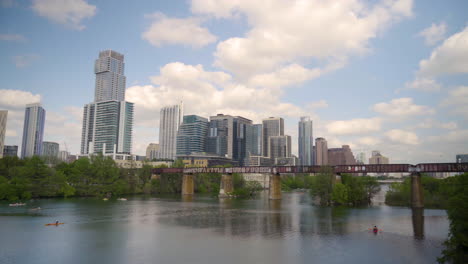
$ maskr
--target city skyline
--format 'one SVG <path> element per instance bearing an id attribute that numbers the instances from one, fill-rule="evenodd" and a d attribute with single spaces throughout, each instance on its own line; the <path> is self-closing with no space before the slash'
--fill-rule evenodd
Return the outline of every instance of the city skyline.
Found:
<path id="1" fill-rule="evenodd" d="M 205 1 L 175 3 L 142 1 L 129 9 L 120 4 L 111 12 L 105 9 L 105 3 L 79 0 L 89 12 L 75 20 L 66 19 L 84 10 L 74 10 L 58 1 L 56 11 L 63 15 L 40 13 L 27 2 L 12 1 L 12 6 L 0 6 L 0 16 L 5 22 L 0 29 L 0 52 L 6 59 L 1 62 L 0 110 L 9 110 L 5 145 L 20 145 L 25 104 L 41 102 L 47 112 L 44 140 L 67 144 L 72 154 L 80 153 L 82 106 L 88 103 L 94 93 L 95 80 L 90 69 L 99 50 L 113 49 L 125 55 L 125 73 L 128 85 L 125 98 L 135 104 L 133 153 L 143 155 L 149 142 L 158 142 L 159 110 L 163 107 L 184 100 L 186 113 L 206 117 L 218 114 L 246 117 L 257 124 L 270 116 L 284 117 L 286 135 L 291 135 L 293 142 L 298 142 L 297 122 L 300 116 L 310 116 L 314 124 L 313 136 L 327 139 L 329 149 L 349 145 L 355 154 L 379 149 L 395 163 L 444 162 L 453 161 L 456 154 L 465 153 L 468 146 L 468 115 L 468 81 L 466 63 L 468 30 L 464 13 L 468 4 L 462 1 L 451 1 L 449 5 L 432 0 L 424 6 L 415 1 L 378 1 L 372 4 L 356 0 L 367 10 L 362 12 L 352 3 L 342 3 L 336 10 L 330 5 L 311 1 L 299 9 L 296 2 L 286 3 L 274 1 L 266 8 L 242 1 L 235 4 L 221 2 L 216 6 L 207 6 Z M 348 33 L 341 32 L 334 26 L 336 17 L 351 28 Z M 107 29 L 116 22 L 112 17 L 118 18 L 123 26 L 116 32 Z M 285 22 L 275 29 L 270 19 L 270 14 Z M 318 19 L 302 24 L 305 13 Z M 298 155 L 297 144 L 293 143 L 292 154 Z M 376 20 L 377 9 L 384 14 Z M 296 42 L 288 42 L 288 32 Z M 170 35 L 175 30 L 177 37 Z"/>

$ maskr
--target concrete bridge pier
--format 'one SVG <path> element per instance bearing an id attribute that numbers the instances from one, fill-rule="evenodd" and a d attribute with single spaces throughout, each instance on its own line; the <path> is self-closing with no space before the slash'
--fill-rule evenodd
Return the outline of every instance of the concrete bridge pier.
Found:
<path id="1" fill-rule="evenodd" d="M 230 174 L 222 174 L 221 179 L 220 185 L 219 198 L 222 198 L 229 197 L 229 193 L 230 194 L 234 191 L 233 182 L 233 176 L 230 172 Z"/>
<path id="2" fill-rule="evenodd" d="M 269 199 L 273 200 L 277 200 L 281 199 L 282 195 L 281 194 L 281 178 L 279 173 L 275 173 L 270 175 L 269 197 Z"/>
<path id="3" fill-rule="evenodd" d="M 411 176 L 411 207 L 414 208 L 422 208 L 424 207 L 423 194 L 423 190 L 421 180 L 421 176 L 419 172 L 412 172 L 410 178 Z"/>
<path id="4" fill-rule="evenodd" d="M 417 239 L 423 239 L 424 237 L 424 209 L 422 208 L 412 208 L 412 220 L 414 236 Z"/>
<path id="5" fill-rule="evenodd" d="M 192 174 L 185 174 L 183 175 L 182 184 L 182 195 L 193 195 L 194 193 L 194 175 Z"/>

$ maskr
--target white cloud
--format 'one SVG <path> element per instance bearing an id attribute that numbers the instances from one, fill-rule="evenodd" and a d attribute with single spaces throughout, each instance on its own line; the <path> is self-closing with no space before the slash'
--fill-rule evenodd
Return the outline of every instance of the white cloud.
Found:
<path id="1" fill-rule="evenodd" d="M 319 77 L 322 73 L 322 70 L 318 68 L 310 69 L 305 68 L 297 64 L 291 64 L 274 72 L 262 74 L 255 75 L 249 80 L 249 84 L 254 86 L 265 87 L 283 87 L 300 83 L 304 82 L 304 81 Z"/>
<path id="2" fill-rule="evenodd" d="M 375 146 L 379 144 L 381 142 L 379 138 L 367 136 L 368 137 L 362 137 L 357 140 L 357 141 L 360 145 L 371 146 Z"/>
<path id="3" fill-rule="evenodd" d="M 465 27 L 463 31 L 457 33 L 451 36 L 447 39 L 439 46 L 433 50 L 429 59 L 423 60 L 419 63 L 420 68 L 418 74 L 422 76 L 431 77 L 442 75 L 451 74 L 468 73 L 468 27 Z"/>
<path id="4" fill-rule="evenodd" d="M 17 34 L 0 34 L 0 41 L 7 41 L 22 42 L 26 41 L 26 39 L 23 35 Z"/>
<path id="5" fill-rule="evenodd" d="M 37 14 L 50 20 L 56 23 L 61 24 L 74 29 L 78 30 L 82 30 L 86 27 L 81 24 L 83 19 L 90 18 L 94 16 L 96 12 L 96 6 L 88 4 L 86 0 L 33 0 L 32 8 Z"/>
<path id="6" fill-rule="evenodd" d="M 18 109 L 25 108 L 26 104 L 41 102 L 41 95 L 37 94 L 33 94 L 29 92 L 18 90 L 0 89 L 0 108 L 7 108 L 7 109 L 11 108 Z"/>
<path id="7" fill-rule="evenodd" d="M 327 102 L 327 101 L 322 99 L 322 100 L 317 101 L 309 103 L 307 106 L 307 108 L 312 109 L 323 108 L 327 108 L 329 106 Z"/>
<path id="8" fill-rule="evenodd" d="M 385 133 L 386 137 L 393 142 L 398 143 L 410 145 L 415 145 L 419 144 L 419 140 L 417 135 L 416 134 L 412 132 L 399 129 L 393 129 Z"/>
<path id="9" fill-rule="evenodd" d="M 252 28 L 242 37 L 236 37 L 230 38 L 218 44 L 215 54 L 215 64 L 243 79 L 248 79 L 253 75 L 279 71 L 299 58 L 304 65 L 311 62 L 335 69 L 344 64 L 349 56 L 369 52 L 369 40 L 376 37 L 378 33 L 395 21 L 411 15 L 412 0 L 387 1 L 371 6 L 362 1 L 344 1 L 338 2 L 313 0 L 309 1 L 281 1 L 269 0 L 265 1 L 233 0 L 214 1 L 210 0 L 193 0 L 192 5 L 192 12 L 196 14 L 205 14 L 220 18 L 245 17 Z M 317 77 L 313 73 L 309 78 Z"/>
<path id="10" fill-rule="evenodd" d="M 428 129 L 435 128 L 439 128 L 443 129 L 452 130 L 459 128 L 458 127 L 457 123 L 452 121 L 450 122 L 442 122 L 428 118 L 419 123 L 414 127 L 419 128 Z"/>
<path id="11" fill-rule="evenodd" d="M 216 41 L 217 37 L 210 33 L 208 29 L 201 27 L 201 19 L 195 18 L 187 18 L 183 19 L 173 18 L 169 18 L 159 12 L 150 16 L 154 20 L 150 27 L 142 34 L 142 37 L 153 45 L 157 47 L 167 44 L 181 44 L 196 47 L 201 47 Z"/>
<path id="12" fill-rule="evenodd" d="M 381 120 L 378 118 L 372 118 L 368 119 L 354 119 L 342 121 L 333 121 L 327 124 L 326 127 L 329 133 L 337 135 L 356 134 L 360 134 L 379 131 L 381 128 Z"/>
<path id="13" fill-rule="evenodd" d="M 441 103 L 441 106 L 447 107 L 451 107 L 453 113 L 461 115 L 467 118 L 468 118 L 468 86 L 460 86 L 450 91 L 448 97 L 444 99 Z"/>
<path id="14" fill-rule="evenodd" d="M 415 80 L 411 82 L 407 82 L 406 85 L 407 88 L 412 89 L 429 92 L 438 91 L 439 91 L 441 87 L 442 86 L 433 79 L 429 78 L 416 78 Z"/>
<path id="15" fill-rule="evenodd" d="M 432 25 L 419 33 L 417 34 L 420 36 L 424 38 L 427 45 L 431 45 L 431 46 L 444 39 L 447 28 L 447 26 L 445 22 L 441 22 L 439 25 L 432 23 Z"/>
<path id="16" fill-rule="evenodd" d="M 30 65 L 34 62 L 38 60 L 40 57 L 39 55 L 33 54 L 24 54 L 26 55 L 21 55 L 15 56 L 12 58 L 14 63 L 17 68 L 22 68 L 26 67 Z"/>
<path id="17" fill-rule="evenodd" d="M 426 106 L 418 105 L 414 104 L 412 98 L 399 98 L 391 100 L 389 103 L 384 102 L 378 103 L 373 106 L 373 110 L 381 114 L 393 117 L 404 118 L 416 115 L 434 114 L 434 110 Z"/>

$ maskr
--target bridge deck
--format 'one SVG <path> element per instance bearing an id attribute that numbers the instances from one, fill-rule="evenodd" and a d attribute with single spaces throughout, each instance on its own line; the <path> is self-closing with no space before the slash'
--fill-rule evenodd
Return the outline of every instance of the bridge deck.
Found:
<path id="1" fill-rule="evenodd" d="M 404 173 L 419 172 L 423 173 L 432 172 L 468 172 L 468 163 L 424 163 L 415 165 L 407 164 L 390 164 L 368 165 L 348 165 L 326 166 L 284 166 L 262 167 L 242 167 L 220 168 L 210 168 L 206 167 L 192 168 L 157 168 L 153 169 L 153 174 L 178 173 L 184 173 L 188 174 L 199 173 L 276 173 L 317 173 L 326 168 L 331 168 L 336 173 Z"/>

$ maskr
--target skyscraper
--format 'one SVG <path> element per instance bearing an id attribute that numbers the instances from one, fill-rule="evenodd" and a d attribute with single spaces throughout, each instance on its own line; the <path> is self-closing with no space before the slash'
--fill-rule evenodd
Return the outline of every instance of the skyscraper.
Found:
<path id="1" fill-rule="evenodd" d="M 45 117 L 46 111 L 42 107 L 40 103 L 36 103 L 32 104 L 26 104 L 23 134 L 21 150 L 21 158 L 30 157 L 34 155 L 41 155 L 42 151 L 42 144 L 44 131 Z"/>
<path id="2" fill-rule="evenodd" d="M 248 151 L 251 156 L 261 156 L 263 151 L 263 125 L 261 124 L 252 124 L 251 128 L 247 134 L 248 142 Z"/>
<path id="3" fill-rule="evenodd" d="M 205 142 L 207 137 L 208 125 L 209 123 L 207 118 L 202 117 L 195 115 L 188 115 L 183 117 L 183 123 L 180 125 L 177 136 L 177 140 L 176 155 L 188 155 L 192 153 L 201 152 L 206 152 L 206 146 Z"/>
<path id="4" fill-rule="evenodd" d="M 147 146 L 146 151 L 146 159 L 151 161 L 151 160 L 160 158 L 159 157 L 159 144 L 157 143 L 151 143 Z"/>
<path id="5" fill-rule="evenodd" d="M 299 164 L 303 166 L 309 166 L 314 165 L 313 148 L 313 127 L 312 120 L 310 120 L 310 117 L 301 117 L 298 126 L 298 133 L 299 137 L 298 138 L 299 160 Z"/>
<path id="6" fill-rule="evenodd" d="M 6 156 L 13 157 L 17 157 L 18 151 L 18 146 L 14 145 L 5 145 L 3 149 L 3 157 L 8 157 Z"/>
<path id="7" fill-rule="evenodd" d="M 269 137 L 270 141 L 269 146 L 270 144 L 270 152 L 269 150 L 270 155 L 269 157 L 276 163 L 276 159 L 279 158 L 286 158 L 291 157 L 291 137 L 288 135 L 284 135 L 282 136 L 271 136 Z"/>
<path id="8" fill-rule="evenodd" d="M 126 78 L 124 75 L 124 55 L 123 55 L 112 50 L 106 50 L 99 53 L 99 58 L 95 62 L 95 66 L 94 70 L 96 75 L 95 86 L 95 102 L 114 100 L 119 101 L 125 101 Z"/>
<path id="9" fill-rule="evenodd" d="M 159 138 L 160 152 L 161 158 L 166 159 L 176 159 L 177 134 L 179 127 L 183 120 L 183 102 L 177 105 L 163 107 L 160 112 L 160 121 Z"/>
<path id="10" fill-rule="evenodd" d="M 315 161 L 315 165 L 328 165 L 328 150 L 327 141 L 323 138 L 319 137 L 321 138 L 316 138 L 315 143 Z"/>
<path id="11" fill-rule="evenodd" d="M 4 110 L 0 110 L 0 158 L 4 157 L 3 156 L 4 142 L 5 138 L 6 130 L 7 119 L 8 111 Z"/>
<path id="12" fill-rule="evenodd" d="M 134 108 L 134 104 L 129 102 L 125 101 L 125 83 L 123 55 L 111 50 L 101 51 L 95 63 L 96 84 L 95 89 L 95 101 L 84 106 L 81 148 L 81 154 L 91 154 L 95 153 L 112 154 L 116 159 L 116 154 L 131 154 L 132 148 L 132 137 Z"/>
<path id="13" fill-rule="evenodd" d="M 270 157 L 270 148 L 269 144 L 270 142 L 269 137 L 272 136 L 283 136 L 284 134 L 284 120 L 283 118 L 275 117 L 269 117 L 271 118 L 264 119 L 262 123 L 263 123 L 263 156 L 264 156 Z"/>
<path id="14" fill-rule="evenodd" d="M 43 141 L 43 144 L 41 156 L 42 156 L 47 164 L 52 164 L 52 163 L 57 161 L 59 157 L 59 144 L 55 142 L 53 142 Z"/>
<path id="15" fill-rule="evenodd" d="M 374 150 L 373 152 L 372 150 L 372 155 L 369 159 L 369 164 L 389 164 L 389 159 L 386 157 L 382 155 L 381 155 L 380 151 L 376 150 Z"/>
<path id="16" fill-rule="evenodd" d="M 238 161 L 240 165 L 243 165 L 248 154 L 248 131 L 252 131 L 252 121 L 243 117 L 219 114 L 216 116 L 212 116 L 211 115 L 207 140 L 207 152 L 232 159 Z"/>
<path id="17" fill-rule="evenodd" d="M 342 145 L 342 148 L 332 148 L 328 149 L 328 165 L 352 165 L 357 164 L 354 156 L 349 146 L 350 145 Z"/>

